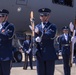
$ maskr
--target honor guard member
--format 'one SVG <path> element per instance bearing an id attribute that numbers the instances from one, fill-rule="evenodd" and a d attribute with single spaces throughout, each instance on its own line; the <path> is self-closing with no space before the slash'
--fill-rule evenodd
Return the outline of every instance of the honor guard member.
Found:
<path id="1" fill-rule="evenodd" d="M 30 47 L 31 46 L 30 35 L 29 37 L 27 34 L 26 39 L 23 43 L 23 48 L 25 55 L 25 60 L 24 64 L 23 69 L 26 70 L 28 66 L 28 59 L 29 57 L 30 67 L 32 69 L 33 69 L 32 62 L 32 51 Z"/>
<path id="2" fill-rule="evenodd" d="M 64 66 L 63 64 L 64 68 L 64 75 L 71 75 L 70 72 L 70 67 L 69 63 L 70 59 L 70 47 L 71 35 L 69 34 L 69 30 L 67 26 L 64 26 L 62 29 L 63 33 L 64 34 L 60 35 L 59 42 L 59 48 L 62 52 L 63 62 Z"/>
<path id="3" fill-rule="evenodd" d="M 40 75 L 54 75 L 55 65 L 55 61 L 57 58 L 57 57 L 54 46 L 54 39 L 56 32 L 56 28 L 55 24 L 49 22 L 50 15 L 51 11 L 49 8 L 41 8 L 43 9 L 39 9 L 38 12 L 40 13 L 40 17 L 41 23 L 37 24 L 35 27 L 35 36 L 36 34 L 35 38 L 37 45 L 36 53 L 37 61 L 37 74 Z"/>
<path id="4" fill-rule="evenodd" d="M 5 9 L 1 10 L 0 11 L 0 15 L 2 15 L 0 18 L 2 18 L 2 26 L 0 30 L 0 75 L 10 75 L 11 64 L 12 56 L 12 39 L 14 32 L 14 25 L 8 22 L 8 17 L 9 11 Z"/>

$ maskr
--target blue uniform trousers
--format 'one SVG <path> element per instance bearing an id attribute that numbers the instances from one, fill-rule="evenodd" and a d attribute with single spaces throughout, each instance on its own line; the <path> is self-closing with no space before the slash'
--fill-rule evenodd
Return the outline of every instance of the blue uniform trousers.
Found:
<path id="1" fill-rule="evenodd" d="M 54 75 L 55 62 L 55 60 L 51 60 L 45 61 L 41 60 L 37 60 L 37 74 L 40 75 Z"/>
<path id="2" fill-rule="evenodd" d="M 63 58 L 63 62 L 64 66 L 63 64 L 64 68 L 64 75 L 70 75 L 70 74 L 71 70 L 70 72 L 69 60 L 70 56 L 69 51 L 68 49 L 66 53 L 65 51 L 67 50 L 65 48 L 64 53 L 62 53 Z"/>
<path id="3" fill-rule="evenodd" d="M 10 61 L 0 61 L 0 75 L 10 75 Z"/>
<path id="4" fill-rule="evenodd" d="M 28 59 L 29 57 L 30 68 L 33 69 L 32 60 L 32 52 L 29 54 L 25 53 L 25 62 L 23 67 L 26 69 L 27 69 L 28 65 Z"/>

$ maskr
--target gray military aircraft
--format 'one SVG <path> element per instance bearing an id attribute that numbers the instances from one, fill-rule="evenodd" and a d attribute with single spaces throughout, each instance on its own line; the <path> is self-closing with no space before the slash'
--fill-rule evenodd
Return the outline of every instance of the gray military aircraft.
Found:
<path id="1" fill-rule="evenodd" d="M 29 27 L 30 23 L 31 25 L 30 20 L 30 12 L 32 11 L 34 12 L 35 24 L 39 23 L 40 21 L 39 16 L 38 9 L 43 8 L 50 8 L 52 12 L 51 11 L 51 15 L 50 22 L 51 22 L 56 24 L 58 29 L 58 33 L 61 33 L 60 29 L 61 31 L 62 27 L 66 25 L 67 26 L 69 26 L 69 24 L 71 21 L 74 25 L 74 22 L 76 14 L 76 0 L 64 0 L 66 1 L 62 0 L 0 0 L 0 9 L 5 9 L 9 10 L 10 14 L 9 15 L 9 21 L 13 23 L 14 23 L 16 29 L 14 30 L 17 32 L 22 33 L 24 32 L 29 34 L 31 31 Z M 21 56 L 20 56 L 21 58 L 23 57 Z"/>
<path id="2" fill-rule="evenodd" d="M 0 0 L 0 9 L 8 9 L 10 13 L 9 16 L 9 21 L 15 24 L 16 30 L 18 32 L 24 32 L 29 33 L 31 31 L 29 27 L 30 23 L 30 12 L 32 11 L 34 12 L 35 24 L 39 23 L 40 21 L 39 16 L 38 9 L 43 8 L 50 8 L 52 10 L 51 15 L 50 22 L 54 23 L 56 24 L 59 31 L 58 33 L 59 33 L 62 27 L 62 26 L 66 25 L 68 26 L 70 22 L 73 22 L 74 23 L 75 16 L 76 12 L 75 7 L 76 9 L 76 0 L 68 0 L 71 2 L 67 3 L 69 2 L 61 2 L 65 0 Z"/>

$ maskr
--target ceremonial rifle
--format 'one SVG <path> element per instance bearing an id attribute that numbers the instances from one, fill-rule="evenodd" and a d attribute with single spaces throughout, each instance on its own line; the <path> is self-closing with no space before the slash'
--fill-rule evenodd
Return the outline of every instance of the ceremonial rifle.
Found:
<path id="1" fill-rule="evenodd" d="M 31 47 L 33 51 L 34 52 L 36 48 L 35 39 L 35 26 L 34 15 L 33 11 L 31 11 L 30 15 L 30 19 L 32 30 L 31 28 L 32 32 L 31 43 Z"/>
<path id="2" fill-rule="evenodd" d="M 73 61 L 74 50 L 72 50 L 72 45 L 73 41 L 71 41 L 70 44 L 70 59 L 69 63 L 70 67 L 72 67 Z M 72 34 L 73 38 L 75 36 L 75 32 L 74 31 L 76 28 L 76 15 L 75 17 L 74 24 L 74 28 Z"/>

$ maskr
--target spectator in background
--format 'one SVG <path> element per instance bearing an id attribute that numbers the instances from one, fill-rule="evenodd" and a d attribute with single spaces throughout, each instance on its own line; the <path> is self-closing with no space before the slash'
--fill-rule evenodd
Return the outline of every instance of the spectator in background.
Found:
<path id="1" fill-rule="evenodd" d="M 33 69 L 32 60 L 32 55 L 31 44 L 30 37 L 28 36 L 26 36 L 26 39 L 23 43 L 23 50 L 25 54 L 25 59 L 23 69 L 26 70 L 28 66 L 28 59 L 29 57 L 30 67 L 32 69 Z"/>

